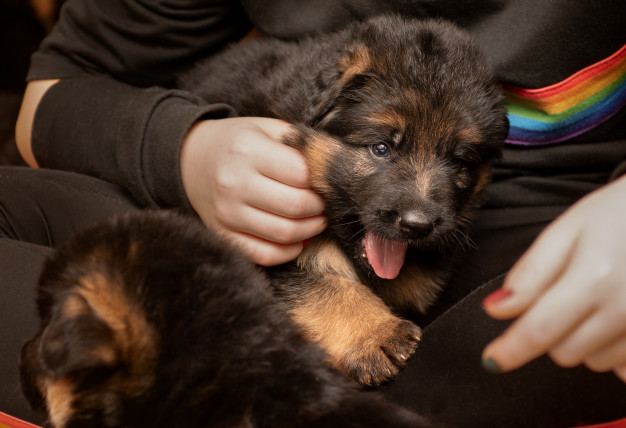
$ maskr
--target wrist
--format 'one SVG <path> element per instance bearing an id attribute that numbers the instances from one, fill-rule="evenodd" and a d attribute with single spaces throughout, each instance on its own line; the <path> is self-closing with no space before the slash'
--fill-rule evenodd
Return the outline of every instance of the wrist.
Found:
<path id="1" fill-rule="evenodd" d="M 159 207 L 177 207 L 191 210 L 192 208 L 186 193 L 182 175 L 181 160 L 183 146 L 196 124 L 205 119 L 216 119 L 233 116 L 234 112 L 231 107 L 223 104 L 205 105 L 198 105 L 185 97 L 173 96 L 162 101 L 152 112 L 141 149 L 142 169 L 143 180 L 150 198 Z"/>

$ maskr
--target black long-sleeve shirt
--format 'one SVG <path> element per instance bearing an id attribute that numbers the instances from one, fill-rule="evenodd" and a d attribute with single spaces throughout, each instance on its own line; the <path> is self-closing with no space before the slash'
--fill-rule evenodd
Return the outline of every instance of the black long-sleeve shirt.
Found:
<path id="1" fill-rule="evenodd" d="M 33 149 L 40 166 L 72 170 L 101 177 L 124 186 L 143 204 L 155 206 L 189 206 L 180 177 L 180 146 L 190 126 L 200 118 L 222 118 L 237 114 L 227 105 L 209 105 L 191 94 L 171 88 L 174 76 L 197 60 L 242 37 L 254 26 L 264 33 L 284 38 L 295 38 L 336 29 L 350 20 L 388 12 L 396 12 L 419 17 L 439 17 L 453 20 L 473 33 L 490 58 L 500 81 L 524 88 L 540 88 L 554 84 L 616 52 L 626 41 L 626 14 L 622 0 L 605 0 L 600 4 L 594 0 L 475 0 L 471 1 L 445 0 L 432 1 L 406 0 L 379 1 L 375 0 L 269 0 L 265 1 L 243 0 L 239 3 L 227 0 L 119 0 L 97 1 L 69 0 L 64 7 L 58 24 L 33 57 L 28 79 L 62 78 L 61 82 L 51 88 L 40 103 L 33 126 Z"/>

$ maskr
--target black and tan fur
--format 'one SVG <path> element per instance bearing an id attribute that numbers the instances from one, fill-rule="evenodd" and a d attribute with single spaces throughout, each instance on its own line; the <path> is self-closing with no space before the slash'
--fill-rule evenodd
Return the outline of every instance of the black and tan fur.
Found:
<path id="1" fill-rule="evenodd" d="M 235 46 L 199 65 L 181 79 L 181 86 L 211 101 L 231 104 L 241 116 L 263 116 L 279 118 L 296 125 L 296 130 L 284 142 L 301 150 L 309 164 L 312 188 L 325 197 L 329 228 L 290 265 L 270 270 L 275 288 L 288 313 L 307 338 L 320 344 L 329 354 L 333 364 L 363 384 L 377 384 L 395 375 L 415 348 L 421 332 L 416 325 L 399 317 L 426 310 L 451 272 L 451 261 L 467 241 L 464 230 L 478 201 L 478 194 L 488 180 L 490 162 L 498 156 L 508 128 L 505 111 L 485 58 L 470 37 L 452 25 L 443 22 L 410 20 L 391 16 L 355 23 L 336 33 L 295 42 L 258 38 Z M 364 255 L 363 243 L 366 233 L 409 244 L 405 265 L 395 279 L 383 279 L 375 275 Z"/>
<path id="2" fill-rule="evenodd" d="M 22 388 L 34 408 L 47 412 L 54 428 L 105 427 L 109 428 L 178 427 L 192 428 L 241 427 L 429 427 L 421 417 L 385 401 L 378 393 L 361 391 L 358 385 L 326 365 L 324 352 L 301 337 L 283 311 L 278 309 L 267 277 L 253 264 L 193 218 L 167 212 L 138 212 L 114 218 L 84 231 L 62 246 L 45 264 L 38 290 L 38 306 L 42 329 L 23 347 L 21 362 Z"/>

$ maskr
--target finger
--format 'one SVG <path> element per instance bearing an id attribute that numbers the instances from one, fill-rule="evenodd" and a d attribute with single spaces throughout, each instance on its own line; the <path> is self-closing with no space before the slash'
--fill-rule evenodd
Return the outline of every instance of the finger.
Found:
<path id="1" fill-rule="evenodd" d="M 267 211 L 280 216 L 291 218 L 302 218 L 321 215 L 325 207 L 324 200 L 316 193 L 311 190 L 289 186 L 274 180 L 264 177 L 260 179 L 251 182 L 246 195 L 245 200 L 248 204 L 262 210 Z"/>
<path id="2" fill-rule="evenodd" d="M 571 279 L 569 274 L 563 281 L 551 288 L 523 315 L 501 336 L 497 338 L 486 347 L 483 353 L 483 363 L 487 369 L 494 371 L 509 371 L 519 367 L 545 353 L 568 335 L 590 315 L 593 309 L 588 300 L 570 287 Z"/>
<path id="3" fill-rule="evenodd" d="M 605 372 L 618 367 L 626 366 L 626 335 L 624 335 L 604 348 L 596 351 L 593 355 L 589 356 L 585 359 L 585 365 L 590 369 L 597 372 Z"/>
<path id="4" fill-rule="evenodd" d="M 283 136 L 292 129 L 293 129 L 292 125 L 287 122 L 283 121 L 279 119 L 262 117 L 246 117 L 249 121 L 257 126 L 271 139 L 275 141 L 280 141 Z"/>
<path id="5" fill-rule="evenodd" d="M 273 266 L 289 262 L 297 257 L 303 249 L 302 243 L 285 244 L 280 244 L 241 233 L 226 232 L 225 235 L 233 244 L 241 249 L 253 262 L 262 266 Z"/>
<path id="6" fill-rule="evenodd" d="M 601 351 L 612 347 L 614 343 L 619 342 L 621 337 L 626 335 L 626 324 L 624 319 L 624 315 L 605 307 L 600 310 L 598 310 L 583 323 L 565 339 L 550 350 L 549 355 L 558 365 L 565 367 L 574 367 L 590 359 L 592 355 L 602 355 Z M 623 353 L 624 363 L 626 363 L 626 348 Z M 606 370 L 615 364 L 611 364 Z M 599 361 L 606 362 L 600 359 Z"/>
<path id="7" fill-rule="evenodd" d="M 547 289 L 565 272 L 570 264 L 575 246 L 572 237 L 576 235 L 567 223 L 564 227 L 558 222 L 548 227 L 533 244 L 511 270 L 503 285 L 507 298 L 487 299 L 482 303 L 488 315 L 498 319 L 508 319 L 518 316 L 524 311 Z"/>
<path id="8" fill-rule="evenodd" d="M 267 177 L 294 187 L 305 188 L 309 188 L 309 168 L 303 155 L 297 149 L 285 145 L 276 141 L 266 141 L 266 144 L 259 144 L 254 146 L 252 155 L 256 158 L 256 167 L 259 173 Z"/>
<path id="9" fill-rule="evenodd" d="M 231 231 L 243 233 L 257 237 L 272 242 L 282 244 L 290 244 L 302 241 L 320 233 L 325 229 L 327 222 L 325 216 L 316 216 L 298 219 L 292 219 L 275 215 L 271 213 L 249 206 L 245 205 L 234 211 L 231 216 L 221 219 L 222 226 Z"/>
<path id="10" fill-rule="evenodd" d="M 626 364 L 622 366 L 615 369 L 614 372 L 622 381 L 626 383 Z"/>
<path id="11" fill-rule="evenodd" d="M 254 124 L 269 138 L 255 141 L 255 144 L 247 145 L 245 150 L 249 150 L 253 158 L 258 159 L 257 169 L 261 174 L 289 185 L 297 187 L 307 188 L 309 181 L 309 172 L 307 163 L 300 151 L 282 143 L 283 137 L 293 129 L 292 125 L 281 120 L 271 118 L 255 117 L 248 117 L 249 122 Z"/>

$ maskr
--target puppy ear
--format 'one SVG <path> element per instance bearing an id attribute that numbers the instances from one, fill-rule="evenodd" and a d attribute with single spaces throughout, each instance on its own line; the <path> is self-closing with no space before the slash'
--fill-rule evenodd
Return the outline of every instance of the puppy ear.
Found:
<path id="1" fill-rule="evenodd" d="M 120 360 L 120 354 L 113 330 L 95 314 L 85 298 L 78 294 L 72 294 L 65 299 L 62 304 L 55 307 L 50 321 L 41 338 L 39 351 L 44 368 L 48 374 L 55 378 L 72 378 L 85 375 L 92 371 L 102 372 L 102 369 L 112 369 L 118 365 Z"/>
<path id="2" fill-rule="evenodd" d="M 363 87 L 372 76 L 370 72 L 372 60 L 368 49 L 362 45 L 348 46 L 340 56 L 332 70 L 325 70 L 318 78 L 318 84 L 323 88 L 316 99 L 312 100 L 310 109 L 308 113 L 309 121 L 315 129 L 324 129 L 326 125 L 332 118 L 338 107 L 343 104 L 349 104 L 354 98 L 351 94 Z"/>

